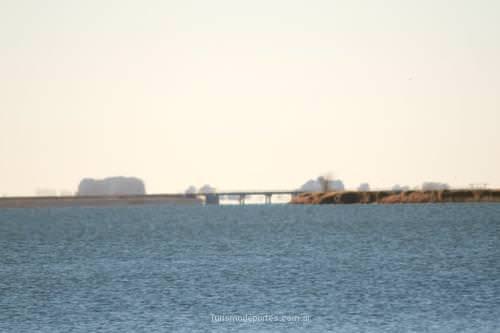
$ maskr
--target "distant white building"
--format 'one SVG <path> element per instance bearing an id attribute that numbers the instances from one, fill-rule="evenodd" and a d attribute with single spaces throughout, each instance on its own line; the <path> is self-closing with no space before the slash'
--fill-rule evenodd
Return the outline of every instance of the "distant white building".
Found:
<path id="1" fill-rule="evenodd" d="M 78 187 L 77 196 L 107 195 L 144 195 L 146 192 L 144 183 L 141 179 L 133 177 L 109 177 L 111 178 L 99 179 L 94 179 L 88 178 L 82 179 Z"/>
<path id="2" fill-rule="evenodd" d="M 370 191 L 370 185 L 367 183 L 361 183 L 358 187 L 358 191 Z"/>
<path id="3" fill-rule="evenodd" d="M 319 192 L 323 191 L 322 185 L 323 179 L 322 177 L 318 177 L 316 180 L 310 179 L 312 180 L 309 180 L 300 187 L 301 192 L 302 191 L 313 192 Z M 340 180 L 331 180 L 329 181 L 328 182 L 328 186 L 327 186 L 330 191 L 344 191 L 345 188 L 343 182 Z"/>
<path id="4" fill-rule="evenodd" d="M 442 190 L 446 190 L 450 189 L 449 185 L 445 183 L 433 182 L 424 182 L 422 185 L 422 190 L 425 191 Z"/>
<path id="5" fill-rule="evenodd" d="M 402 192 L 409 191 L 410 189 L 410 187 L 405 185 L 404 186 L 397 184 L 396 184 L 392 187 L 392 191 L 398 192 Z"/>

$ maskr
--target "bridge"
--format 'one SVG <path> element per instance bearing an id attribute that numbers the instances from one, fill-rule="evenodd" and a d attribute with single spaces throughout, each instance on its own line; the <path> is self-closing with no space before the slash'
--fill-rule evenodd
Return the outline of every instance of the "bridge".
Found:
<path id="1" fill-rule="evenodd" d="M 305 192 L 300 190 L 266 190 L 262 191 L 256 190 L 250 191 L 225 191 L 209 193 L 199 193 L 185 194 L 185 196 L 190 197 L 204 197 L 206 204 L 212 204 L 219 205 L 221 197 L 237 197 L 240 205 L 244 205 L 246 197 L 251 196 L 264 196 L 265 200 L 265 204 L 272 204 L 272 195 L 288 195 L 292 196 L 292 197 Z"/>
<path id="2" fill-rule="evenodd" d="M 228 196 L 237 199 L 241 205 L 245 204 L 245 199 L 249 196 L 265 196 L 265 204 L 272 204 L 272 195 L 290 195 L 292 197 L 305 192 L 298 190 L 276 190 L 274 191 L 268 190 L 262 191 L 225 191 L 210 193 L 173 193 L 134 195 L 129 194 L 117 195 L 57 196 L 52 196 L 44 197 L 40 196 L 34 197 L 0 197 L 0 208 L 9 208 L 48 207 L 96 206 L 121 205 L 156 203 L 161 203 L 200 204 L 203 197 L 206 204 L 210 204 L 219 205 L 221 197 Z"/>

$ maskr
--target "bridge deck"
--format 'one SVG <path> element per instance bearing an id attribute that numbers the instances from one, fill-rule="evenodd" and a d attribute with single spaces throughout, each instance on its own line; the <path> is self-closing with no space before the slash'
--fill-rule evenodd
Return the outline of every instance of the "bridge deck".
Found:
<path id="1" fill-rule="evenodd" d="M 213 194 L 221 196 L 242 195 L 293 195 L 302 193 L 305 191 L 296 191 L 298 190 L 290 191 L 279 190 L 277 191 L 260 191 L 256 190 L 258 191 L 227 191 L 217 192 L 213 193 Z M 198 194 L 201 195 L 206 195 L 204 194 Z"/>

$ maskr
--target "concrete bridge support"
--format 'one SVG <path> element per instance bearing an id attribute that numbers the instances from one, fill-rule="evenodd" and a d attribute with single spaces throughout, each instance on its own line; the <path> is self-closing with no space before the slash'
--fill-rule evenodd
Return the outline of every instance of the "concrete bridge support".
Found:
<path id="1" fill-rule="evenodd" d="M 220 199 L 226 197 L 237 198 L 241 206 L 245 204 L 246 197 L 259 196 L 264 196 L 265 204 L 272 204 L 272 195 L 290 195 L 292 198 L 302 192 L 293 190 L 295 191 L 240 191 L 212 193 L 201 193 L 197 196 L 204 196 L 206 204 L 213 204 L 217 205 L 220 204 Z"/>
<path id="2" fill-rule="evenodd" d="M 205 195 L 205 204 L 208 204 L 219 205 L 219 201 L 220 201 L 219 195 L 214 193 L 210 193 Z"/>
<path id="3" fill-rule="evenodd" d="M 239 197 L 239 203 L 240 205 L 244 205 L 245 203 L 245 199 L 246 195 L 244 194 L 240 194 Z"/>
<path id="4" fill-rule="evenodd" d="M 272 202 L 272 194 L 266 194 L 265 197 L 265 204 L 271 204 Z"/>

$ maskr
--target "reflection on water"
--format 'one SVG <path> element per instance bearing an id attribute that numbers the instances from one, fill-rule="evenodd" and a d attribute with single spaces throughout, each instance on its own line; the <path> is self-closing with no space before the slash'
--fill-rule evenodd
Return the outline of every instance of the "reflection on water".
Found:
<path id="1" fill-rule="evenodd" d="M 261 195 L 256 195 L 250 196 L 250 195 L 245 197 L 245 204 L 266 204 L 265 200 L 265 196 Z M 284 204 L 289 203 L 291 199 L 291 195 L 272 195 L 272 204 Z M 239 197 L 222 197 L 219 204 L 226 205 L 240 205 Z"/>

